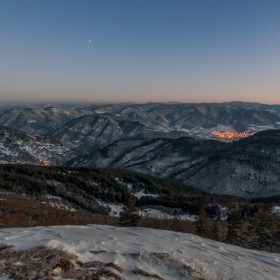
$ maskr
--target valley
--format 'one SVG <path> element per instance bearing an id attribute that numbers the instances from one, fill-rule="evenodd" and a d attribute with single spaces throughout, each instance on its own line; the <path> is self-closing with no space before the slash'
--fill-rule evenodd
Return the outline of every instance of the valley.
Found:
<path id="1" fill-rule="evenodd" d="M 280 125 L 279 106 L 254 103 L 230 102 L 232 103 L 191 103 L 187 104 L 175 103 L 120 104 L 63 106 L 36 106 L 9 108 L 0 112 L 1 137 L 0 156 L 0 163 L 10 163 L 38 165 L 45 161 L 54 166 L 64 165 L 68 166 L 113 168 L 130 170 L 179 182 L 219 195 L 223 194 L 246 198 L 268 197 L 280 194 L 278 183 L 279 173 L 279 131 Z"/>

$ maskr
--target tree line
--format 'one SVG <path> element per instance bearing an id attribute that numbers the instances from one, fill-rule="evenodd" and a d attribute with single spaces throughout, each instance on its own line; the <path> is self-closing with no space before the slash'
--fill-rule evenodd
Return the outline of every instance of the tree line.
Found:
<path id="1" fill-rule="evenodd" d="M 255 213 L 254 217 L 250 217 L 246 220 L 244 220 L 239 212 L 237 207 L 233 207 L 228 214 L 227 220 L 223 221 L 209 219 L 205 210 L 205 206 L 201 205 L 197 219 L 194 223 L 194 233 L 204 238 L 239 246 L 250 249 L 254 249 L 277 253 L 280 253 L 280 218 L 268 209 L 264 210 L 259 210 Z M 120 213 L 119 220 L 119 226 L 138 226 L 141 219 L 137 209 L 135 206 L 135 201 L 129 200 L 127 205 L 125 205 Z M 186 232 L 184 225 L 187 221 L 181 221 L 178 211 L 174 209 L 173 218 L 168 221 L 170 222 L 162 221 L 165 226 L 164 229 L 181 232 Z M 148 227 L 154 228 L 154 224 Z M 144 217 L 145 220 L 148 217 Z"/>
<path id="2" fill-rule="evenodd" d="M 197 217 L 195 233 L 200 236 L 218 241 L 240 246 L 245 248 L 261 250 L 277 253 L 280 253 L 280 218 L 274 213 L 272 213 L 270 209 L 258 209 L 254 216 L 247 219 L 243 219 L 237 207 L 233 207 L 229 213 L 226 221 L 210 220 L 207 216 L 205 209 L 205 206 L 201 206 L 198 217 Z"/>

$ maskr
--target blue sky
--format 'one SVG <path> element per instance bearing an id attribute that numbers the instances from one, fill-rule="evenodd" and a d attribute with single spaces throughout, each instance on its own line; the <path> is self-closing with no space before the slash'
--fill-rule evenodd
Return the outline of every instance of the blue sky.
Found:
<path id="1" fill-rule="evenodd" d="M 219 102 L 236 100 L 269 103 L 280 103 L 280 0 L 274 0 L 110 0 L 0 0 L 0 102 L 131 102 L 168 101 L 191 102 Z"/>

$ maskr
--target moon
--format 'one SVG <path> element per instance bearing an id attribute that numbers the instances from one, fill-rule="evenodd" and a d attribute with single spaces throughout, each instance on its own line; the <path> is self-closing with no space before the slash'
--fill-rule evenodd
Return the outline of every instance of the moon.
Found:
<path id="1" fill-rule="evenodd" d="M 91 43 L 91 40 L 87 41 L 90 43 Z"/>

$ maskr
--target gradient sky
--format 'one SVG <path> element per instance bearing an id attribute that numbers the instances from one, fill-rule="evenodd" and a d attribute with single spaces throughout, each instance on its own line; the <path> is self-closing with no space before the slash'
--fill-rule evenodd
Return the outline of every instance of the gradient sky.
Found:
<path id="1" fill-rule="evenodd" d="M 86 102 L 147 102 L 151 101 L 208 102 L 219 102 L 236 100 L 266 103 L 280 103 L 280 0 L 112 0 L 0 0 L 0 102 Z"/>

